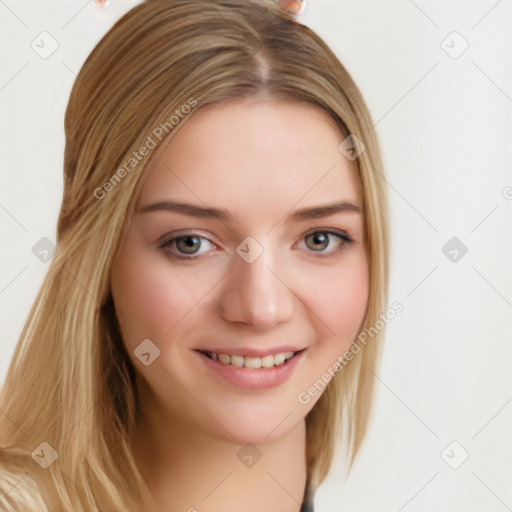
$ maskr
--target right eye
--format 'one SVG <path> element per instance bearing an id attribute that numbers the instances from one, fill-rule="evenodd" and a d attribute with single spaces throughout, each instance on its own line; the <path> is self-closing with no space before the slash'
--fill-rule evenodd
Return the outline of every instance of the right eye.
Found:
<path id="1" fill-rule="evenodd" d="M 183 235 L 166 237 L 157 244 L 163 248 L 170 257 L 175 257 L 181 259 L 194 259 L 206 252 L 213 246 L 213 243 L 204 237 L 194 233 L 193 233 Z"/>

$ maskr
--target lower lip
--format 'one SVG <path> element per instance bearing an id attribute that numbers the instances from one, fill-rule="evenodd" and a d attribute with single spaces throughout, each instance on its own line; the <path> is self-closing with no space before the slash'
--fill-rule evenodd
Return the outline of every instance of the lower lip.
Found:
<path id="1" fill-rule="evenodd" d="M 282 364 L 271 368 L 267 368 L 253 369 L 224 364 L 214 360 L 202 353 L 197 351 L 197 353 L 207 366 L 217 373 L 227 381 L 238 387 L 248 389 L 269 389 L 281 385 L 291 376 L 301 359 L 304 351 L 299 352 Z"/>

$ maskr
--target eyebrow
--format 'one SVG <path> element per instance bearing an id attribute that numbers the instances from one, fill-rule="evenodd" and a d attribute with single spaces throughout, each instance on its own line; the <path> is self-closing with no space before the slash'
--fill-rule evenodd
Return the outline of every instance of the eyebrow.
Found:
<path id="1" fill-rule="evenodd" d="M 145 213 L 159 211 L 169 211 L 200 218 L 215 218 L 224 221 L 231 221 L 235 219 L 232 213 L 222 208 L 218 208 L 206 207 L 192 204 L 173 201 L 161 201 L 155 203 L 140 207 L 136 213 Z M 304 208 L 293 212 L 289 217 L 291 221 L 299 221 L 322 218 L 338 213 L 345 212 L 352 212 L 361 213 L 361 208 L 357 204 L 346 201 Z"/>

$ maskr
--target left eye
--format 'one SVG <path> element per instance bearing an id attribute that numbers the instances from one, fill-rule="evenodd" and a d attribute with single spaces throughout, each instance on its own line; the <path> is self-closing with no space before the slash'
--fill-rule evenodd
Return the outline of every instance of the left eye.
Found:
<path id="1" fill-rule="evenodd" d="M 351 241 L 348 236 L 340 233 L 325 231 L 316 231 L 305 236 L 304 239 L 306 247 L 312 251 L 325 253 L 334 251 L 341 246 L 347 244 Z M 333 250 L 325 250 L 330 248 Z"/>

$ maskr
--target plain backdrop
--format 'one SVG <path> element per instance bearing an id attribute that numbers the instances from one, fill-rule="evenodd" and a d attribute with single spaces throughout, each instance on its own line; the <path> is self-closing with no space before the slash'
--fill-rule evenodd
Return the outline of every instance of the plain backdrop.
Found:
<path id="1" fill-rule="evenodd" d="M 340 462 L 316 495 L 317 512 L 420 511 L 501 512 L 512 509 L 512 274 L 511 270 L 512 198 L 512 93 L 511 56 L 512 1 L 310 0 L 300 20 L 314 29 L 331 46 L 357 82 L 370 108 L 382 147 L 389 186 L 392 227 L 390 303 L 398 300 L 404 308 L 388 326 L 383 363 L 375 374 L 378 384 L 376 407 L 369 435 L 350 475 L 344 482 Z M 62 195 L 63 117 L 72 83 L 88 53 L 118 18 L 138 2 L 115 0 L 104 10 L 85 0 L 37 1 L 7 0 L 0 2 L 0 144 L 1 177 L 0 200 L 1 257 L 0 274 L 0 379 L 4 378 L 16 341 L 49 264 L 37 258 L 32 248 L 44 237 L 55 242 L 56 222 Z"/>

